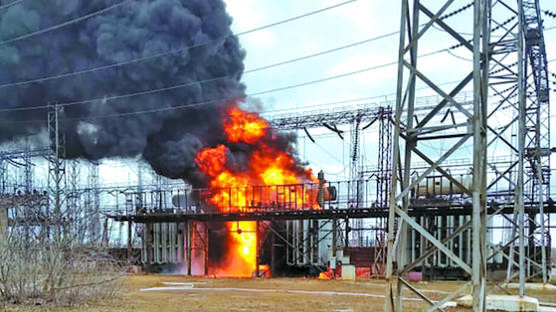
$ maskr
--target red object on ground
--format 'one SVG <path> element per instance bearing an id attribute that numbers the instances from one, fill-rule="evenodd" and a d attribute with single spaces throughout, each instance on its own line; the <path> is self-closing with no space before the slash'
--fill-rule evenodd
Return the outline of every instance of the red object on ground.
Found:
<path id="1" fill-rule="evenodd" d="M 410 281 L 422 281 L 423 279 L 423 273 L 421 272 L 410 271 L 407 275 L 407 279 Z"/>
<path id="2" fill-rule="evenodd" d="M 371 277 L 371 268 L 369 267 L 356 267 L 356 278 L 359 279 L 370 279 Z"/>
<path id="3" fill-rule="evenodd" d="M 264 264 L 260 264 L 259 267 L 259 277 L 270 278 L 271 278 L 271 271 L 269 265 Z"/>
<path id="4" fill-rule="evenodd" d="M 317 279 L 321 279 L 326 280 L 334 279 L 334 273 L 333 269 L 329 268 L 325 271 L 320 272 L 318 277 L 317 278 Z"/>

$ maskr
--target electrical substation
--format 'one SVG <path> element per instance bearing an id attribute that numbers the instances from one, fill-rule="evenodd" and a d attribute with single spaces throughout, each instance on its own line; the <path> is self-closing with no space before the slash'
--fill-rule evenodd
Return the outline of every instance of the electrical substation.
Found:
<path id="1" fill-rule="evenodd" d="M 142 159 L 124 163 L 138 174 L 137 184 L 101 183 L 99 169 L 103 158 L 88 161 L 75 154 L 65 124 L 71 105 L 50 103 L 43 109 L 46 146 L 24 137 L 0 152 L 0 235 L 8 236 L 16 228 L 48 227 L 47 236 L 58 231 L 78 232 L 83 243 L 98 242 L 125 265 L 145 272 L 174 273 L 188 276 L 278 278 L 375 279 L 384 281 L 384 311 L 401 311 L 408 292 L 430 305 L 430 310 L 442 310 L 445 303 L 470 294 L 473 312 L 487 310 L 487 295 L 496 284 L 517 282 L 520 296 L 527 295 L 527 283 L 550 283 L 553 267 L 554 194 L 551 194 L 551 91 L 543 21 L 546 14 L 538 0 L 456 1 L 400 0 L 399 33 L 389 39 L 398 41 L 396 95 L 387 100 L 292 110 L 287 112 L 244 113 L 251 123 L 255 115 L 267 125 L 271 134 L 260 141 L 230 139 L 221 165 L 210 157 L 212 167 L 203 172 L 211 178 L 203 183 L 188 183 L 187 179 L 170 179 L 156 173 Z M 338 180 L 322 171 L 308 174 L 300 169 L 295 172 L 297 183 L 216 184 L 224 169 L 212 173 L 246 146 L 271 147 L 277 153 L 277 133 L 295 133 L 309 145 L 319 140 L 315 133 L 326 133 L 349 147 L 349 157 L 343 160 L 347 179 Z M 446 77 L 435 67 L 422 65 L 421 57 L 431 54 L 429 32 L 441 31 L 454 58 L 468 57 L 466 76 L 448 78 L 456 81 L 444 88 Z M 461 281 L 461 288 L 438 301 L 419 289 L 418 281 Z M 197 154 L 191 165 L 202 167 L 208 162 Z M 377 149 L 368 150 L 365 140 L 372 137 Z M 244 258 L 249 265 L 236 263 L 233 257 Z M 243 173 L 229 180 L 247 177 Z"/>

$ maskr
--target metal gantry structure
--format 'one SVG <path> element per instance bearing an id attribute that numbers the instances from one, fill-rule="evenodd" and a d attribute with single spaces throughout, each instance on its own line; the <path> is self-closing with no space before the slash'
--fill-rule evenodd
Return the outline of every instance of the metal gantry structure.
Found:
<path id="1" fill-rule="evenodd" d="M 23 191 L 32 190 L 34 186 L 33 175 L 33 164 L 32 159 L 39 157 L 46 157 L 50 151 L 49 147 L 32 148 L 27 146 L 24 149 L 4 151 L 0 153 L 0 193 L 15 193 L 18 191 Z M 19 179 L 13 180 L 14 183 L 10 183 L 8 176 L 10 165 L 19 168 L 23 167 L 24 173 L 24 183 L 19 183 Z"/>
<path id="2" fill-rule="evenodd" d="M 74 159 L 66 159 L 65 148 L 65 137 L 62 129 L 63 115 L 63 109 L 56 104 L 48 105 L 46 124 L 49 146 L 33 146 L 27 138 L 22 149 L 0 152 L 0 197 L 2 197 L 2 209 L 6 208 L 9 221 L 9 227 L 19 228 L 23 227 L 29 231 L 39 231 L 52 239 L 59 240 L 68 235 L 76 236 L 80 242 L 93 242 L 100 237 L 100 192 L 98 180 L 98 166 L 92 165 L 95 170 L 90 171 L 88 177 L 89 185 L 85 186 L 81 178 L 80 169 L 84 163 Z M 45 166 L 46 170 L 39 174 L 35 173 L 35 169 Z"/>
<path id="3" fill-rule="evenodd" d="M 524 280 L 540 273 L 545 281 L 547 270 L 546 248 L 548 242 L 546 228 L 547 217 L 543 210 L 548 199 L 549 159 L 548 87 L 546 61 L 538 1 L 498 1 L 474 0 L 472 14 L 454 26 L 441 18 L 453 6 L 454 1 L 435 2 L 402 0 L 397 87 L 393 145 L 393 173 L 389 211 L 388 237 L 387 284 L 385 311 L 402 311 L 402 289 L 406 287 L 431 304 L 430 310 L 438 309 L 442 304 L 461 294 L 471 285 L 474 311 L 485 311 L 487 290 L 486 270 L 488 259 L 500 252 L 508 261 L 508 280 L 513 279 L 512 270 L 518 270 L 520 285 L 520 294 L 524 294 Z M 411 190 L 434 174 L 442 176 L 472 199 L 472 213 L 469 220 L 455 227 L 442 239 L 437 238 L 421 221 L 408 215 Z M 420 51 L 434 27 L 439 28 L 460 46 L 465 48 L 472 59 L 469 69 L 458 84 L 449 91 L 445 91 L 440 87 L 435 75 L 420 69 L 425 67 L 417 62 Z M 463 269 L 471 278 L 470 284 L 435 303 L 405 279 L 405 274 L 437 250 Z M 417 84 L 424 85 L 444 98 L 420 120 L 414 119 Z M 496 216 L 506 219 L 512 228 L 512 235 L 500 246 L 494 246 L 488 238 L 487 225 L 496 220 Z M 472 160 L 470 184 L 463 183 L 446 163 L 455 156 L 467 155 Z M 472 259 L 470 264 L 463 260 L 451 242 L 467 231 L 471 231 Z M 421 240 L 421 257 L 408 259 L 408 232 L 416 232 Z M 501 167 L 487 161 L 487 150 L 496 153 L 512 152 L 512 161 Z M 473 103 L 470 110 L 455 98 L 466 87 L 473 87 Z M 435 145 L 438 141 L 450 146 L 435 160 L 430 151 L 421 147 L 426 143 Z M 412 174 L 412 165 L 416 158 L 428 162 L 428 168 L 417 176 Z M 452 112 L 452 123 L 447 123 L 441 111 L 449 102 L 458 109 Z M 518 245 L 518 263 L 514 259 L 514 244 Z M 508 205 L 514 208 L 513 219 L 507 212 Z M 502 251 L 509 248 L 509 256 Z M 524 245 L 528 238 L 527 253 Z"/>
<path id="4" fill-rule="evenodd" d="M 532 213 L 527 215 L 525 219 L 522 213 L 524 209 L 520 206 L 516 213 L 520 222 L 519 236 L 520 264 L 520 293 L 524 293 L 524 283 L 526 278 L 540 274 L 542 282 L 547 282 L 548 278 L 547 264 L 547 251 L 545 246 L 550 246 L 548 229 L 549 215 L 545 213 L 543 203 L 549 200 L 550 184 L 550 134 L 549 121 L 550 115 L 548 69 L 542 24 L 541 13 L 538 0 L 523 0 L 520 4 L 519 18 L 520 22 L 520 39 L 519 52 L 520 79 L 519 83 L 520 93 L 520 132 L 520 159 L 527 164 L 519 164 L 519 169 L 523 176 L 519 186 L 522 190 L 524 204 L 528 202 L 538 203 L 538 214 Z M 529 230 L 525 234 L 521 228 L 527 222 Z M 521 253 L 525 248 L 525 239 L 527 239 L 528 252 Z M 511 279 L 511 270 L 508 270 L 508 279 Z M 540 262 L 536 259 L 540 252 Z M 542 246 L 534 249 L 533 246 Z"/>
<path id="5" fill-rule="evenodd" d="M 53 236 L 56 239 L 60 239 L 66 225 L 64 221 L 64 214 L 68 212 L 64 207 L 67 207 L 66 188 L 66 181 L 65 177 L 66 171 L 66 163 L 64 160 L 66 153 L 65 135 L 61 129 L 61 121 L 63 113 L 63 107 L 53 104 L 48 106 L 48 119 L 47 128 L 51 151 L 48 156 L 48 190 L 49 200 L 46 209 L 45 215 L 46 231 L 49 237 L 51 233 L 52 227 L 54 227 Z"/>
<path id="6" fill-rule="evenodd" d="M 269 117 L 269 124 L 279 130 L 304 130 L 312 141 L 309 128 L 327 128 L 344 140 L 344 131 L 337 126 L 350 125 L 349 181 L 330 183 L 344 196 L 328 201 L 319 211 L 308 207 L 253 207 L 249 212 L 235 213 L 214 212 L 193 190 L 182 188 L 180 194 L 159 183 L 152 189 L 141 186 L 121 188 L 102 187 L 99 182 L 98 164 L 89 165 L 88 187 L 79 187 L 79 162 L 65 160 L 64 137 L 60 130 L 60 117 L 64 112 L 58 105 L 50 105 L 48 112 L 48 127 L 51 146 L 41 149 L 0 153 L 0 173 L 2 193 L 6 193 L 6 164 L 13 159 L 21 159 L 25 170 L 23 188 L 30 193 L 33 186 L 32 157 L 44 156 L 48 161 L 48 203 L 45 207 L 47 227 L 60 233 L 64 216 L 74 214 L 69 220 L 86 219 L 84 224 L 75 223 L 91 240 L 100 237 L 101 191 L 125 197 L 125 213 L 120 208 L 103 212 L 115 220 L 128 223 L 127 233 L 128 259 L 132 252 L 134 233 L 144 233 L 143 252 L 146 262 L 154 261 L 161 236 L 156 239 L 148 233 L 174 233 L 173 245 L 186 245 L 181 261 L 187 260 L 190 275 L 192 253 L 208 256 L 208 222 L 241 221 L 268 221 L 267 231 L 274 247 L 276 238 L 289 246 L 287 258 L 293 263 L 306 262 L 310 248 L 305 246 L 321 243 L 318 232 L 331 233 L 333 256 L 337 248 L 347 248 L 351 240 L 361 246 L 365 225 L 361 220 L 373 218 L 376 247 L 375 264 L 384 262 L 385 266 L 374 270 L 385 274 L 387 281 L 385 311 L 402 311 L 403 288 L 409 289 L 431 305 L 428 310 L 440 309 L 440 305 L 472 289 L 474 311 L 484 311 L 488 292 L 487 267 L 490 260 L 500 255 L 506 263 L 506 281 L 520 281 L 520 295 L 525 295 L 525 282 L 532 279 L 548 281 L 549 213 L 556 211 L 550 197 L 550 115 L 547 61 L 538 0 L 476 0 L 449 13 L 456 1 L 402 0 L 400 27 L 396 102 L 327 109 Z M 438 301 L 433 301 L 406 279 L 407 273 L 420 267 L 422 271 L 429 258 L 439 254 L 471 278 L 457 291 Z M 421 48 L 436 39 L 429 34 L 439 30 L 470 58 L 466 71 L 449 91 L 444 90 L 438 76 L 419 60 Z M 361 132 L 378 122 L 377 168 L 366 170 L 361 165 Z M 444 181 L 467 201 L 452 201 L 421 194 L 421 186 L 432 184 L 432 195 L 443 195 Z M 296 221 L 296 231 L 307 231 L 296 238 L 278 237 L 294 223 L 288 221 Z M 495 222 L 508 229 L 497 244 L 491 237 Z M 370 178 L 375 178 L 375 198 L 369 200 L 366 194 Z M 197 200 L 184 205 L 172 203 L 175 195 Z M 422 89 L 436 94 L 425 99 L 416 97 Z M 464 253 L 460 245 L 467 240 L 471 249 Z M 463 14 L 453 23 L 447 18 L 459 13 Z M 107 240 L 110 235 L 105 224 L 103 235 Z M 458 216 L 452 220 L 440 219 L 446 216 Z M 151 201 L 144 198 L 150 191 Z M 177 232 L 188 234 L 179 238 Z M 465 157 L 469 162 L 458 162 Z"/>
<path id="7" fill-rule="evenodd" d="M 272 127 L 282 131 L 299 130 L 303 129 L 310 140 L 314 141 L 308 129 L 317 128 L 324 128 L 336 133 L 341 140 L 349 139 L 350 148 L 349 161 L 349 191 L 350 203 L 351 208 L 367 208 L 367 203 L 362 203 L 362 194 L 373 190 L 362 187 L 364 179 L 372 179 L 377 182 L 374 185 L 375 196 L 373 205 L 378 208 L 387 208 L 392 174 L 391 158 L 392 144 L 393 112 L 391 106 L 395 104 L 394 100 L 377 103 L 366 103 L 348 106 L 320 109 L 294 113 L 287 113 L 265 116 Z M 369 129 L 374 131 L 378 131 L 377 164 L 376 168 L 368 168 L 360 165 L 361 161 L 360 141 L 362 140 L 362 131 Z M 361 218 L 353 220 L 347 220 L 338 227 L 339 243 L 343 242 L 343 247 L 348 247 L 347 233 L 351 233 L 354 246 L 362 246 L 363 231 L 367 228 Z M 379 218 L 373 218 L 371 222 L 374 230 L 370 231 L 377 247 L 381 247 L 374 258 L 385 266 L 386 260 L 386 216 Z M 425 116 L 434 104 L 442 100 L 439 95 L 417 97 L 418 105 L 415 109 L 415 116 L 420 118 Z M 463 92 L 456 97 L 461 105 L 468 107 L 472 102 L 471 92 Z M 453 115 L 455 107 L 451 102 L 439 111 L 446 118 Z M 349 137 L 345 136 L 344 131 L 338 128 L 344 125 L 350 125 Z M 369 128 L 378 123 L 378 129 Z M 382 268 L 380 276 L 385 276 Z"/>
<path id="8" fill-rule="evenodd" d="M 391 106 L 381 108 L 379 113 L 381 116 L 379 119 L 379 139 L 378 168 L 376 174 L 377 183 L 376 196 L 376 203 L 378 207 L 387 207 L 389 202 L 390 188 L 392 175 L 391 166 L 392 136 L 392 125 L 393 123 Z M 387 233 L 386 230 L 387 222 L 386 218 L 380 218 L 375 223 L 376 226 L 385 230 L 376 232 L 375 239 L 381 248 L 376 250 L 375 260 L 375 265 L 380 272 L 381 277 L 385 274 L 385 266 L 383 265 L 379 267 L 379 263 L 386 263 L 386 244 Z"/>
<path id="9" fill-rule="evenodd" d="M 348 198 L 349 206 L 354 209 L 363 208 L 366 203 L 363 199 L 364 193 L 370 191 L 364 187 L 368 184 L 362 182 L 370 176 L 375 179 L 376 206 L 385 207 L 391 173 L 390 164 L 392 117 L 391 103 L 371 104 L 361 104 L 354 107 L 349 106 L 339 108 L 308 111 L 302 114 L 285 114 L 268 116 L 270 126 L 280 130 L 304 130 L 308 137 L 313 141 L 308 129 L 315 128 L 325 128 L 337 134 L 344 141 L 344 132 L 337 127 L 348 124 L 350 128 L 349 137 L 350 152 L 349 157 L 349 183 Z M 362 132 L 378 122 L 379 146 L 377 150 L 377 168 L 371 171 L 363 169 L 362 162 L 362 154 L 361 150 Z M 339 232 L 340 239 L 336 241 L 342 243 L 344 247 L 348 247 L 349 239 L 347 234 L 351 233 L 353 246 L 364 246 L 364 232 L 367 227 L 363 219 L 358 218 L 353 220 L 346 220 L 346 223 L 339 227 Z M 381 251 L 374 257 L 385 263 L 385 229 L 386 218 L 376 218 L 373 223 L 373 239 L 376 245 Z"/>

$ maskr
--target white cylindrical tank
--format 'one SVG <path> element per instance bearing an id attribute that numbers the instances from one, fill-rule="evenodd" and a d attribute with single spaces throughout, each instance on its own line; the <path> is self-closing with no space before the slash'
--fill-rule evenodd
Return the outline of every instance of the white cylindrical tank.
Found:
<path id="1" fill-rule="evenodd" d="M 425 197 L 429 198 L 439 196 L 443 196 L 462 195 L 463 191 L 458 185 L 443 176 L 430 176 L 425 178 L 415 187 L 413 191 L 414 197 Z M 453 177 L 462 185 L 466 188 L 471 189 L 472 179 L 471 175 L 465 174 L 460 174 Z"/>

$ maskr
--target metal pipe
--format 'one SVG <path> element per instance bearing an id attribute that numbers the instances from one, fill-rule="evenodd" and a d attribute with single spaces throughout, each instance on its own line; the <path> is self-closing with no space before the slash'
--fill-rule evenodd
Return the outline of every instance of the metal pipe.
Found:
<path id="1" fill-rule="evenodd" d="M 526 129 L 525 124 L 526 110 L 526 77 L 524 77 L 524 47 L 523 43 L 524 39 L 523 24 L 520 20 L 518 26 L 517 48 L 518 52 L 518 94 L 519 98 L 518 143 L 518 171 L 517 184 L 515 190 L 515 206 L 514 211 L 517 211 L 519 254 L 519 269 L 519 292 L 521 296 L 525 296 L 525 251 L 524 210 L 523 199 L 524 177 L 524 156 Z M 518 0 L 519 19 L 522 19 L 523 13 L 522 0 Z M 508 260 L 508 266 L 511 267 L 513 265 Z M 513 249 L 510 253 L 513 258 Z M 511 275 L 511 269 L 507 272 Z"/>

